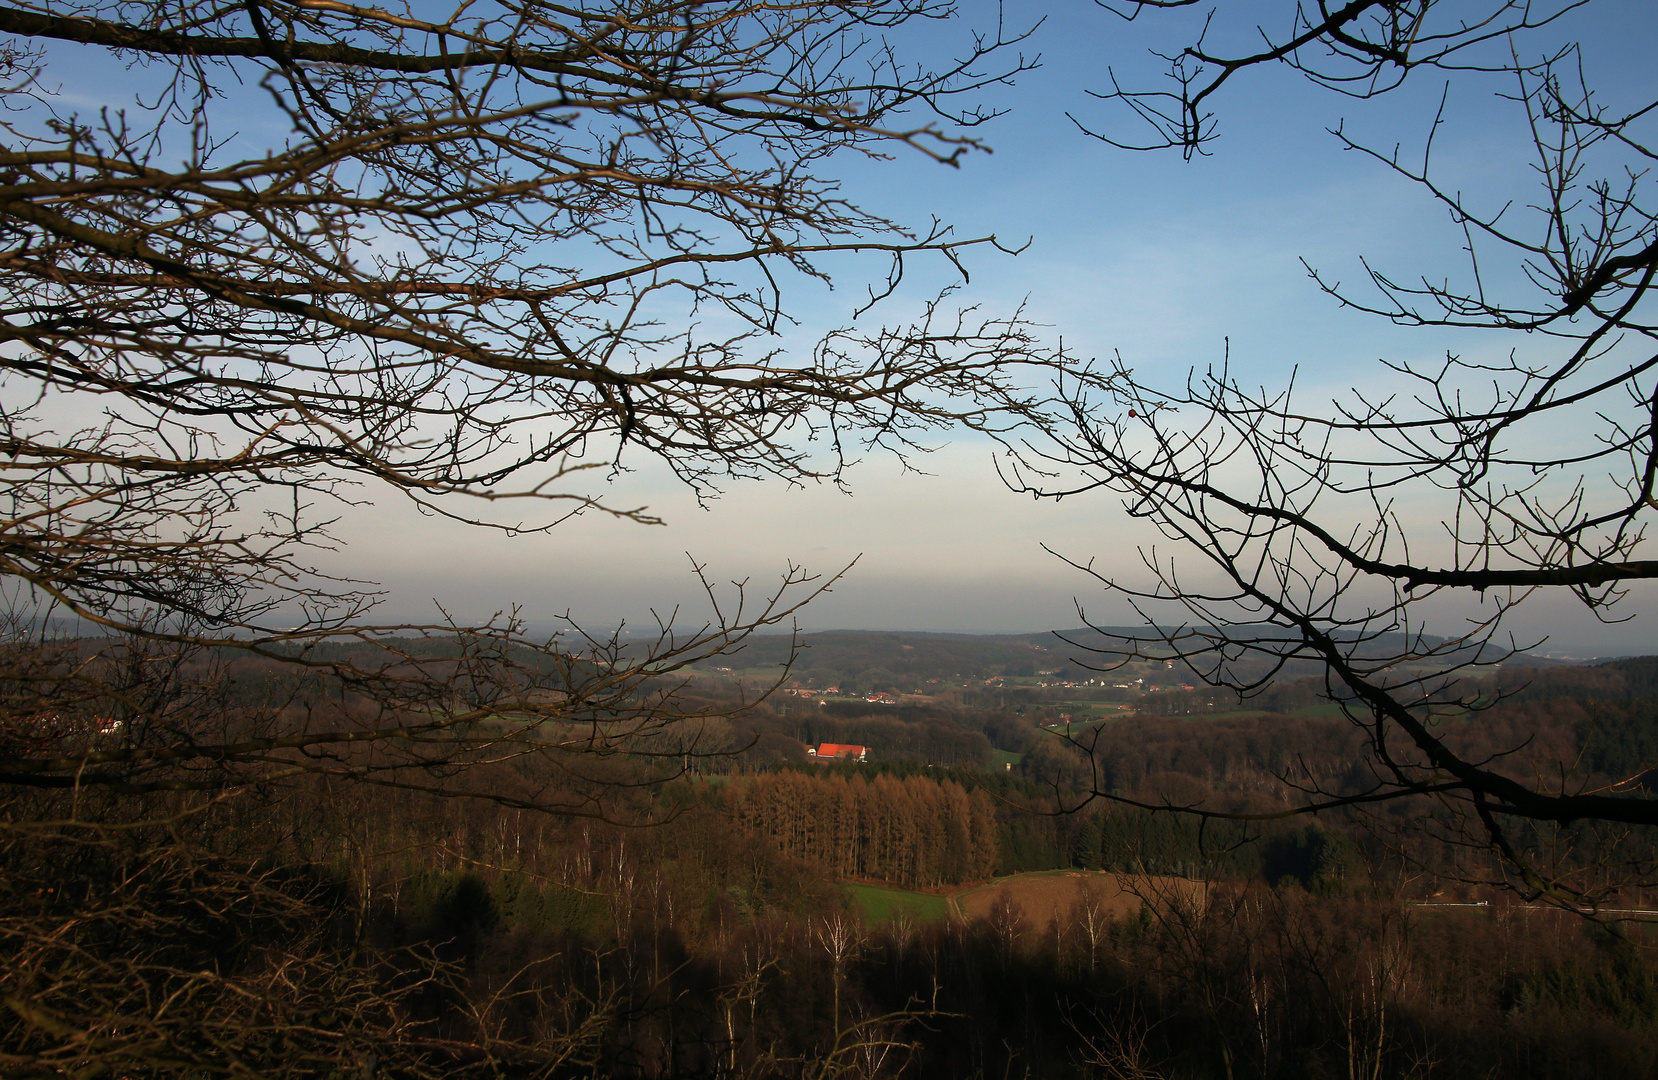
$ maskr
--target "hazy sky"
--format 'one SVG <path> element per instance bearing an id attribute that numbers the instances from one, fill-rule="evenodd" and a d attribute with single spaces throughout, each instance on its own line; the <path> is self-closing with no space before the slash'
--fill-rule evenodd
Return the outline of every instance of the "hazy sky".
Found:
<path id="1" fill-rule="evenodd" d="M 889 163 L 841 162 L 848 197 L 900 220 L 922 225 L 935 214 L 964 235 L 992 234 L 1030 247 L 1018 257 L 978 255 L 961 298 L 997 314 L 1026 301 L 1028 315 L 1082 357 L 1119 353 L 1141 373 L 1180 381 L 1188 369 L 1218 362 L 1229 338 L 1233 370 L 1270 385 L 1301 369 L 1300 383 L 1329 394 L 1378 381 L 1377 357 L 1428 359 L 1452 350 L 1507 349 L 1512 343 L 1398 328 L 1339 308 L 1310 282 L 1299 259 L 1355 281 L 1361 255 L 1406 275 L 1450 272 L 1459 238 L 1442 210 L 1376 164 L 1342 151 L 1325 129 L 1341 122 L 1374 145 L 1419 148 L 1445 84 L 1431 72 L 1393 96 L 1365 103 L 1317 92 L 1285 71 L 1245 71 L 1217 101 L 1222 137 L 1207 158 L 1124 153 L 1083 136 L 1064 114 L 1131 133 L 1124 113 L 1085 94 L 1106 84 L 1106 66 L 1143 83 L 1159 69 L 1144 50 L 1185 45 L 1193 14 L 1145 15 L 1130 25 L 1085 0 L 1009 5 L 1008 20 L 1048 13 L 1026 51 L 1041 53 L 1042 68 L 985 97 L 1010 113 L 982 130 L 995 153 L 971 155 L 955 170 L 903 152 Z M 722 581 L 748 577 L 760 593 L 793 561 L 825 574 L 858 564 L 799 617 L 807 627 L 1028 630 L 1077 625 L 1077 601 L 1096 619 L 1117 623 L 1129 617 L 1041 544 L 1114 572 L 1133 572 L 1139 534 L 1109 496 L 1042 504 L 1006 491 L 992 468 L 992 446 L 956 437 L 924 462 L 931 475 L 906 474 L 878 455 L 852 469 L 850 496 L 828 486 L 794 489 L 775 483 L 738 483 L 704 507 L 647 465 L 613 483 L 614 501 L 648 505 L 669 523 L 655 528 L 591 516 L 541 536 L 490 536 L 422 519 L 390 498 L 343 519 L 340 569 L 383 582 L 392 592 L 387 614 L 419 617 L 436 597 L 464 619 L 516 604 L 538 621 L 568 610 L 591 624 L 610 624 L 698 600 L 686 552 Z M 1489 82 L 1453 86 L 1437 165 L 1460 188 L 1526 195 L 1531 181 L 1517 114 Z M 1650 83 L 1654 4 L 1605 0 L 1575 21 L 1596 81 L 1610 93 Z M 1535 617 L 1527 626 L 1555 625 L 1563 642 L 1597 648 L 1658 648 L 1658 608 L 1634 625 L 1606 632 L 1566 611 Z M 843 323 L 862 292 L 859 264 L 848 264 L 835 293 L 802 286 L 791 303 L 805 335 Z M 949 50 L 995 16 L 991 6 L 969 4 L 963 21 L 908 40 L 909 48 Z M 920 275 L 884 316 L 893 320 L 946 277 Z"/>
<path id="2" fill-rule="evenodd" d="M 1084 92 L 1104 85 L 1107 64 L 1127 79 L 1157 72 L 1144 49 L 1184 44 L 1189 18 L 1144 16 L 1132 26 L 1086 2 L 1011 7 L 1050 13 L 1031 44 L 1043 67 L 987 97 L 1011 112 L 982 131 L 994 149 L 950 170 L 910 154 L 882 164 L 844 162 L 848 195 L 898 219 L 922 224 L 935 213 L 965 235 L 992 234 L 1031 246 L 1018 257 L 979 255 L 961 299 L 994 314 L 1026 301 L 1029 316 L 1083 357 L 1119 353 L 1141 373 L 1173 378 L 1220 360 L 1229 338 L 1233 369 L 1271 385 L 1300 368 L 1300 383 L 1325 396 L 1382 379 L 1375 361 L 1513 348 L 1513 341 L 1397 328 L 1339 308 L 1307 279 L 1301 258 L 1345 280 L 1356 280 L 1360 256 L 1403 274 L 1453 272 L 1459 236 L 1422 193 L 1356 154 L 1344 153 L 1325 129 L 1341 123 L 1373 145 L 1419 148 L 1446 83 L 1430 73 L 1391 97 L 1365 103 L 1316 92 L 1287 71 L 1246 71 L 1218 100 L 1222 137 L 1208 158 L 1126 153 L 1084 137 L 1064 114 L 1130 132 L 1125 115 Z M 850 473 L 850 496 L 828 486 L 794 489 L 775 483 L 738 483 L 705 507 L 647 467 L 615 481 L 613 496 L 650 506 L 669 522 L 658 529 L 590 516 L 544 536 L 486 537 L 421 521 L 388 504 L 352 519 L 347 564 L 396 590 L 393 610 L 415 613 L 426 597 L 440 597 L 468 618 L 516 603 L 535 619 L 567 610 L 601 625 L 699 601 L 686 552 L 722 581 L 747 577 L 760 593 L 793 561 L 825 574 L 857 564 L 799 617 L 807 627 L 1027 630 L 1076 625 L 1078 601 L 1097 619 L 1116 623 L 1132 616 L 1041 545 L 1114 572 L 1133 572 L 1143 535 L 1108 496 L 1040 503 L 1007 491 L 995 475 L 991 445 L 957 437 L 924 462 L 931 475 L 908 474 L 875 455 Z M 1475 80 L 1452 86 L 1436 166 L 1460 188 L 1526 197 L 1532 181 L 1519 113 L 1493 93 L 1508 86 Z M 1608 93 L 1649 82 L 1652 6 L 1603 2 L 1579 22 L 1590 69 Z M 1574 648 L 1658 648 L 1658 611 L 1617 629 L 1602 629 L 1568 605 L 1535 612 L 1522 626 Z M 804 333 L 843 322 L 862 290 L 855 265 L 834 294 L 802 288 L 794 306 Z M 911 300 L 946 279 L 919 275 Z"/>

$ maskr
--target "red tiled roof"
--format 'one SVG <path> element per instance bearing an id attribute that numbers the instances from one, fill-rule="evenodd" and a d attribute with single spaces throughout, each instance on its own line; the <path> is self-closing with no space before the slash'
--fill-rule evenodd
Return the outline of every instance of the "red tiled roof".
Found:
<path id="1" fill-rule="evenodd" d="M 832 758 L 844 756 L 859 757 L 866 753 L 868 748 L 860 745 L 828 743 L 823 743 L 818 746 L 816 756 L 823 758 Z"/>

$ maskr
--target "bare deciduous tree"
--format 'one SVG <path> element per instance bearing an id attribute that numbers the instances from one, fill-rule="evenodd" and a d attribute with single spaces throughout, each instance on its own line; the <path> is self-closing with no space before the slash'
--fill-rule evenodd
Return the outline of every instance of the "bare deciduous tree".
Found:
<path id="1" fill-rule="evenodd" d="M 0 452 L 0 585 L 10 618 L 0 652 L 0 967 L 5 969 L 0 1061 L 21 1075 L 134 1070 L 157 1075 L 408 1073 L 547 1075 L 589 1055 L 609 1005 L 531 988 L 526 1003 L 476 996 L 453 969 L 338 940 L 328 890 L 273 885 L 268 860 L 288 857 L 274 805 L 284 785 L 414 789 L 563 814 L 637 814 L 629 793 L 726 746 L 719 717 L 753 699 L 687 694 L 685 669 L 788 617 L 830 580 L 792 567 L 773 591 L 711 589 L 713 618 L 642 641 L 608 633 L 533 640 L 515 613 L 486 624 L 375 625 L 376 587 L 331 576 L 324 562 L 344 510 L 388 493 L 426 513 L 517 534 L 588 511 L 650 524 L 651 511 L 604 492 L 608 477 L 654 460 L 702 495 L 730 477 L 838 481 L 848 460 L 874 448 L 904 456 L 957 424 L 998 436 L 1047 415 L 1038 372 L 1056 365 L 1019 320 L 955 309 L 947 291 L 883 327 L 872 313 L 922 257 L 955 271 L 995 237 L 958 237 L 936 220 L 914 229 L 856 205 L 830 160 L 913 152 L 950 166 L 978 149 L 979 91 L 1025 68 L 1014 33 L 964 38 L 964 55 L 935 68 L 905 58 L 903 36 L 955 14 L 935 0 L 616 0 L 592 4 L 360 5 L 329 0 L 71 5 L 49 0 L 0 7 Z M 879 260 L 871 287 L 841 329 L 799 346 L 790 305 L 856 256 Z M 564 1016 L 541 1031 L 507 1035 L 493 1012 Z M 106 94 L 102 109 L 71 105 L 61 86 Z"/>
<path id="2" fill-rule="evenodd" d="M 1103 396 L 1083 387 L 1071 395 L 1073 425 L 1039 454 L 1046 469 L 1069 470 L 1076 480 L 1052 480 L 1014 465 L 1015 485 L 1053 496 L 1110 490 L 1174 546 L 1143 551 L 1149 585 L 1081 563 L 1160 628 L 1110 654 L 1183 660 L 1213 684 L 1251 695 L 1308 660 L 1326 672 L 1330 694 L 1369 738 L 1369 784 L 1337 792 L 1303 780 L 1300 811 L 1419 795 L 1444 811 L 1421 815 L 1445 840 L 1496 852 L 1516 888 L 1573 903 L 1593 902 L 1626 873 L 1648 878 L 1656 869 L 1640 830 L 1658 819 L 1640 776 L 1590 776 L 1567 760 L 1554 775 L 1530 775 L 1503 756 L 1472 756 L 1458 748 L 1459 721 L 1502 699 L 1473 676 L 1530 643 L 1510 635 L 1514 609 L 1565 592 L 1609 622 L 1628 617 L 1629 583 L 1658 576 L 1645 544 L 1658 480 L 1658 406 L 1652 284 L 1658 269 L 1658 219 L 1650 203 L 1652 97 L 1609 103 L 1591 90 L 1583 51 L 1561 22 L 1582 4 L 1359 2 L 1338 8 L 1284 5 L 1281 29 L 1265 24 L 1233 53 L 1214 41 L 1226 28 L 1205 21 L 1204 38 L 1170 57 L 1172 90 L 1106 93 L 1153 126 L 1150 141 L 1110 135 L 1116 145 L 1181 147 L 1190 157 L 1216 133 L 1210 107 L 1223 84 L 1259 65 L 1286 65 L 1343 94 L 1379 96 L 1423 66 L 1496 86 L 1523 118 L 1540 190 L 1528 205 L 1441 182 L 1434 148 L 1448 105 L 1431 118 L 1420 157 L 1373 150 L 1343 129 L 1332 133 L 1342 148 L 1366 154 L 1442 204 L 1470 257 L 1461 280 L 1427 272 L 1410 278 L 1367 265 L 1369 291 L 1340 285 L 1310 267 L 1315 282 L 1340 303 L 1407 326 L 1513 333 L 1507 357 L 1447 355 L 1442 363 L 1390 362 L 1387 388 L 1309 404 L 1291 389 L 1255 389 L 1223 366 L 1194 374 L 1184 386 L 1157 387 L 1121 368 L 1122 384 Z M 1459 604 L 1456 628 L 1444 634 L 1446 605 Z"/>
<path id="3" fill-rule="evenodd" d="M 398 736 L 404 764 L 428 768 L 452 752 L 486 753 L 508 714 L 586 726 L 585 751 L 632 741 L 670 713 L 657 693 L 670 672 L 792 612 L 811 576 L 790 570 L 779 599 L 644 650 L 578 637 L 569 648 L 528 641 L 512 617 L 488 627 L 373 626 L 374 587 L 330 576 L 319 562 L 341 509 L 389 490 L 431 514 L 515 532 L 542 530 L 583 511 L 653 523 L 650 511 L 604 494 L 604 477 L 649 457 L 704 494 L 726 476 L 837 481 L 850 456 L 870 448 L 911 452 L 927 432 L 958 424 L 997 434 L 1047 415 L 1022 367 L 1053 368 L 1018 318 L 982 319 L 939 296 L 904 326 L 855 321 L 801 351 L 788 346 L 788 291 L 828 283 L 830 262 L 861 252 L 884 261 L 864 309 L 889 296 L 918 256 L 954 263 L 995 237 L 959 238 L 937 221 L 917 231 L 855 206 L 825 163 L 833 156 L 913 151 L 949 165 L 978 149 L 976 92 L 1024 68 L 1011 33 L 967 38 L 965 55 L 936 69 L 904 60 L 891 34 L 954 13 L 930 0 L 466 6 L 445 17 L 419 7 L 260 1 L 238 7 L 26 4 L 2 9 L 5 119 L 0 164 L 0 314 L 5 494 L 0 563 L 15 608 L 0 776 L 26 785 L 232 783 L 334 759 L 342 771 L 374 769 L 352 753 Z M 257 725 L 211 710 L 222 731 L 186 733 L 106 684 L 113 672 L 166 663 L 150 645 L 43 647 L 54 626 L 188 649 L 226 650 L 315 673 L 337 690 L 336 716 L 281 706 L 286 722 Z M 69 73 L 125 65 L 118 100 L 80 112 L 56 96 Z M 460 642 L 434 664 L 385 632 Z M 187 762 L 210 767 L 217 780 L 164 778 Z"/>

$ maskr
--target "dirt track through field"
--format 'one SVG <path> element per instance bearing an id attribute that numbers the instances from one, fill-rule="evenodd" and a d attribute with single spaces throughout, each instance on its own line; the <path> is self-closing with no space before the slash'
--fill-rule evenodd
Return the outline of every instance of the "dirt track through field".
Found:
<path id="1" fill-rule="evenodd" d="M 1045 926 L 1056 917 L 1063 919 L 1086 900 L 1093 899 L 1101 913 L 1115 920 L 1135 916 L 1144 902 L 1159 906 L 1180 898 L 1192 902 L 1202 897 L 1203 883 L 1175 877 L 1122 875 L 1112 873 L 1071 871 L 1062 873 L 1020 876 L 954 895 L 951 899 L 959 912 L 970 918 L 986 918 L 1003 896 L 1020 910 L 1032 926 Z"/>

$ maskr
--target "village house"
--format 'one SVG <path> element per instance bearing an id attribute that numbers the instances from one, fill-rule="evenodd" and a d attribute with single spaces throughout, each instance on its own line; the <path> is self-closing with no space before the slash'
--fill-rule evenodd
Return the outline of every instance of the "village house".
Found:
<path id="1" fill-rule="evenodd" d="M 860 745 L 829 743 L 825 742 L 814 748 L 807 748 L 807 756 L 822 760 L 850 760 L 860 762 L 867 761 L 868 747 Z"/>

